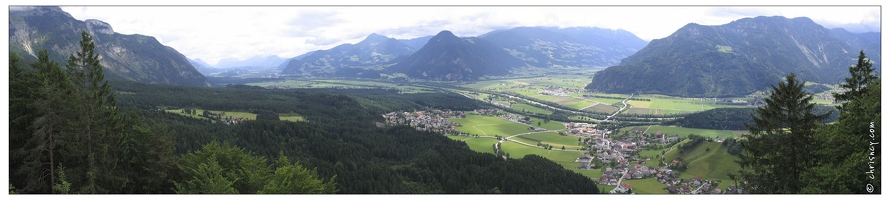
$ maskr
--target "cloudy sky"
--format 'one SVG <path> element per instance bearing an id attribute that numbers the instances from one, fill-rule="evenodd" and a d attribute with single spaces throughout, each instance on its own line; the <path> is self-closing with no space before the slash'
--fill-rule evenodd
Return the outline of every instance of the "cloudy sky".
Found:
<path id="1" fill-rule="evenodd" d="M 254 56 L 276 55 L 287 59 L 313 50 L 328 49 L 340 44 L 358 42 L 371 33 L 375 33 L 399 39 L 407 39 L 437 34 L 440 30 L 449 30 L 461 37 L 477 36 L 493 30 L 524 26 L 545 26 L 566 27 L 587 26 L 626 30 L 647 41 L 666 37 L 689 22 L 707 25 L 721 25 L 744 17 L 763 16 L 807 17 L 828 28 L 842 27 L 852 32 L 880 31 L 881 12 L 879 6 L 735 6 L 730 7 L 698 6 L 501 6 L 264 6 L 62 6 L 63 10 L 80 20 L 98 19 L 109 23 L 117 33 L 155 36 L 164 45 L 173 47 L 188 57 L 194 59 L 198 58 L 212 65 L 225 58 L 247 59 Z"/>

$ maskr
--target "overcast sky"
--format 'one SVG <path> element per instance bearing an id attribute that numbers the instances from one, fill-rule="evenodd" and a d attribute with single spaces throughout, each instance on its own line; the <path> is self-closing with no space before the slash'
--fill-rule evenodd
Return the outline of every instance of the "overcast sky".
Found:
<path id="1" fill-rule="evenodd" d="M 62 6 L 63 10 L 80 20 L 98 19 L 109 23 L 116 32 L 127 34 L 141 34 L 155 37 L 163 44 L 174 48 L 189 58 L 202 60 L 212 65 L 225 58 L 247 59 L 254 56 L 274 55 L 289 58 L 314 50 L 328 49 L 340 44 L 359 42 L 372 32 L 399 39 L 407 39 L 431 35 L 443 30 L 449 30 L 461 37 L 477 36 L 493 30 L 524 26 L 544 26 L 567 27 L 584 26 L 626 30 L 647 41 L 665 37 L 687 24 L 720 25 L 745 17 L 764 16 L 807 17 L 828 28 L 842 27 L 852 32 L 880 31 L 880 6 L 847 6 L 841 7 L 793 6 L 716 7 L 694 6 L 690 7 L 670 6 L 588 6 L 576 7 L 506 6 L 490 7 L 456 6 L 443 7 L 423 6 L 343 6 L 339 7 L 297 6 Z"/>

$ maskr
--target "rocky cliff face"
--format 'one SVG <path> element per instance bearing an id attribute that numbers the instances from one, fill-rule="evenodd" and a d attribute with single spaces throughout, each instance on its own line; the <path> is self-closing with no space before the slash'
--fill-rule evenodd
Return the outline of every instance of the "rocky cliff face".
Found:
<path id="1" fill-rule="evenodd" d="M 107 23 L 97 20 L 79 21 L 57 7 L 11 7 L 9 24 L 10 30 L 10 51 L 18 53 L 27 63 L 36 60 L 36 52 L 44 49 L 48 50 L 52 59 L 64 64 L 69 56 L 77 51 L 81 31 L 86 31 L 92 36 L 96 46 L 95 50 L 100 56 L 100 63 L 105 69 L 106 78 L 110 79 L 127 80 L 149 83 L 196 86 L 210 86 L 209 82 L 188 62 L 187 58 L 172 48 L 161 44 L 153 37 L 141 35 L 126 35 L 115 33 L 112 27 Z"/>

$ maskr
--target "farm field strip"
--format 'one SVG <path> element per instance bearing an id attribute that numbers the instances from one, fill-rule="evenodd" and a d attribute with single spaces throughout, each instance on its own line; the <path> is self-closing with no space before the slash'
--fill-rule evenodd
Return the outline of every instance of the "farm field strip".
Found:
<path id="1" fill-rule="evenodd" d="M 207 110 L 209 112 L 216 113 L 220 113 L 224 112 L 224 117 L 226 116 L 234 118 L 243 118 L 253 120 L 257 119 L 256 118 L 256 114 L 245 112 L 225 111 L 221 111 Z M 202 116 L 201 117 L 202 113 L 206 110 L 201 109 L 194 109 L 196 113 L 195 115 L 190 115 L 197 118 L 202 118 L 209 119 Z M 170 110 L 164 110 L 167 112 L 180 114 L 185 116 L 189 116 L 188 114 L 182 113 L 183 109 L 172 109 Z"/>
<path id="2" fill-rule="evenodd" d="M 630 184 L 633 189 L 633 192 L 639 194 L 670 194 L 666 190 L 662 189 L 668 186 L 663 184 L 654 178 L 645 178 L 643 179 L 639 179 L 623 180 L 622 183 L 626 183 Z"/>

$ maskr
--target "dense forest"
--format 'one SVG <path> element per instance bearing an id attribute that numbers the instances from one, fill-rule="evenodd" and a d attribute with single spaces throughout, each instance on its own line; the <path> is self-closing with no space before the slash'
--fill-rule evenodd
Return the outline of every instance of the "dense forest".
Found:
<path id="1" fill-rule="evenodd" d="M 459 110 L 470 110 L 483 107 L 482 103 L 451 93 L 398 94 L 396 90 L 352 90 L 322 89 L 276 90 L 240 85 L 217 88 L 205 88 L 105 81 L 89 35 L 83 32 L 82 49 L 63 67 L 42 53 L 38 62 L 26 68 L 12 53 L 10 61 L 10 183 L 11 193 L 472 193 L 599 193 L 598 189 L 592 180 L 542 157 L 531 155 L 518 159 L 507 159 L 470 150 L 465 143 L 453 140 L 436 133 L 419 131 L 407 126 L 377 128 L 374 122 L 382 120 L 381 114 L 393 111 L 431 108 Z M 249 112 L 296 113 L 306 118 L 303 122 L 258 119 L 232 125 L 165 112 L 170 108 L 183 108 Z"/>

